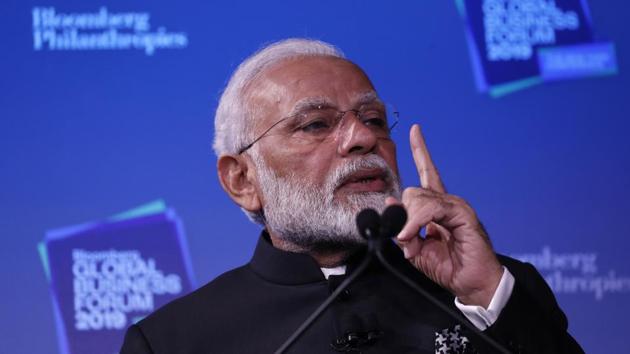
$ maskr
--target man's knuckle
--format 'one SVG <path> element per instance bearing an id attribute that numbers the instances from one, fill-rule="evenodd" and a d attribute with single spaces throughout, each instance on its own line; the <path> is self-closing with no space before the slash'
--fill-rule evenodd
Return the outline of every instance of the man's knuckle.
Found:
<path id="1" fill-rule="evenodd" d="M 419 188 L 413 187 L 408 187 L 403 190 L 402 197 L 403 202 L 406 203 L 413 199 L 414 198 L 419 194 Z"/>

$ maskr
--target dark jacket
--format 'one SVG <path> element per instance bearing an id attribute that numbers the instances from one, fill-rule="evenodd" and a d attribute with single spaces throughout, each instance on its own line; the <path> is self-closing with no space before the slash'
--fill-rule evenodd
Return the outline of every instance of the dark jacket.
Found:
<path id="1" fill-rule="evenodd" d="M 250 263 L 224 274 L 197 290 L 161 308 L 128 330 L 120 354 L 249 353 L 273 353 L 341 282 L 346 276 L 331 276 L 326 280 L 314 259 L 307 255 L 281 251 L 271 246 L 268 236 L 262 234 Z M 354 353 L 444 353 L 438 349 L 446 332 L 452 337 L 457 329 L 457 323 L 374 262 L 289 349 L 287 353 L 333 353 L 343 350 Z M 580 347 L 567 332 L 567 321 L 546 283 L 533 266 L 501 255 L 500 260 L 515 277 L 516 283 L 509 301 L 496 322 L 484 332 L 516 353 L 583 353 Z M 394 243 L 385 246 L 385 255 L 398 269 L 414 279 L 424 289 L 456 311 L 451 294 L 434 283 L 410 265 Z M 469 339 L 465 352 L 493 353 L 479 338 L 462 327 L 461 334 Z M 362 258 L 360 253 L 349 260 L 346 274 L 350 274 Z M 342 339 L 353 333 L 358 340 L 350 345 Z"/>

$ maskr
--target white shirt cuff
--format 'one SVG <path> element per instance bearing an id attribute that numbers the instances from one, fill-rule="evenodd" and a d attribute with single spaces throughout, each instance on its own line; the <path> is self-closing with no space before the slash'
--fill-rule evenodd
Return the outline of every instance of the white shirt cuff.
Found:
<path id="1" fill-rule="evenodd" d="M 515 279 L 505 266 L 503 266 L 504 272 L 487 309 L 481 306 L 471 305 L 463 305 L 456 297 L 454 301 L 456 306 L 464 315 L 470 321 L 480 330 L 484 330 L 491 326 L 498 318 L 501 312 L 507 303 L 510 297 L 514 287 Z"/>

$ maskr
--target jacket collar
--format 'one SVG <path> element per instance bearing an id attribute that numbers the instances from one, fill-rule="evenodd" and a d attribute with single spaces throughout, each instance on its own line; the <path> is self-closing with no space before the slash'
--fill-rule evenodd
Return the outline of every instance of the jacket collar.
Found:
<path id="1" fill-rule="evenodd" d="M 263 231 L 259 239 L 253 256 L 249 264 L 252 270 L 264 279 L 273 283 L 285 285 L 296 285 L 322 282 L 326 281 L 322 271 L 317 262 L 309 254 L 290 252 L 281 250 L 273 246 L 267 232 Z M 404 257 L 401 250 L 392 242 L 389 242 L 384 245 L 383 251 L 386 256 L 395 266 L 405 268 L 412 268 Z M 346 274 L 350 274 L 360 262 L 364 255 L 366 249 L 362 249 L 349 258 L 347 263 Z M 373 269 L 381 267 L 376 260 L 370 267 Z M 413 269 L 412 273 L 419 273 L 417 270 Z"/>
<path id="2" fill-rule="evenodd" d="M 273 246 L 267 232 L 263 231 L 259 239 L 253 256 L 249 264 L 253 271 L 265 279 L 271 282 L 286 285 L 294 285 L 321 282 L 326 280 L 316 260 L 307 254 L 284 251 Z"/>

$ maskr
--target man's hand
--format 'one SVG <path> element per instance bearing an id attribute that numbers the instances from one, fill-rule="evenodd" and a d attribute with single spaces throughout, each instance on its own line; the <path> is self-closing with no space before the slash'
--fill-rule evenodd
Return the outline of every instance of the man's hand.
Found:
<path id="1" fill-rule="evenodd" d="M 460 197 L 447 194 L 438 172 L 433 163 L 418 125 L 413 125 L 410 132 L 410 142 L 415 163 L 420 177 L 421 187 L 410 187 L 403 190 L 402 203 L 408 214 L 408 221 L 397 237 L 398 244 L 404 252 L 406 258 L 418 269 L 434 281 L 451 292 L 464 304 L 481 306 L 487 308 L 502 276 L 503 270 L 496 257 L 487 234 L 470 205 Z M 390 204 L 401 203 L 394 198 L 389 197 L 386 202 Z M 420 236 L 420 230 L 425 227 L 425 237 Z"/>

